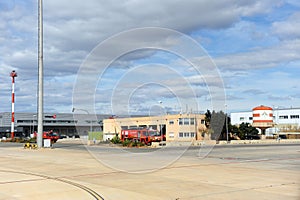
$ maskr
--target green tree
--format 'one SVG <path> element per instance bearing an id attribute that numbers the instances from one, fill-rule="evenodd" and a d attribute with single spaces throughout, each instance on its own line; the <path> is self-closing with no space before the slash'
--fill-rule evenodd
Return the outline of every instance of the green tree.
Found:
<path id="1" fill-rule="evenodd" d="M 243 140 L 244 139 L 250 139 L 257 138 L 258 136 L 258 130 L 249 123 L 244 123 L 243 121 L 243 123 L 239 125 L 239 130 L 238 134 L 239 138 Z"/>
<path id="2" fill-rule="evenodd" d="M 205 114 L 205 125 L 208 130 L 210 127 L 210 123 L 212 114 L 211 114 L 210 110 L 207 110 Z"/>
<path id="3" fill-rule="evenodd" d="M 234 125 L 231 125 L 231 126 L 230 132 L 234 135 L 235 135 L 239 137 L 239 133 L 240 134 L 238 126 Z"/>
<path id="4" fill-rule="evenodd" d="M 222 139 L 224 134 L 224 129 L 225 131 L 225 139 L 226 137 L 225 115 L 225 113 L 221 111 L 217 112 L 213 111 L 214 112 L 210 112 L 208 109 L 207 112 L 205 114 L 205 124 L 208 130 L 211 134 L 211 139 L 217 140 Z"/>

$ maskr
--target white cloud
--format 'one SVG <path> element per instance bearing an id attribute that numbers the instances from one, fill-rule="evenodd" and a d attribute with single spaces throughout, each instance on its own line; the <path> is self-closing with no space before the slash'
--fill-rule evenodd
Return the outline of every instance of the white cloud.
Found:
<path id="1" fill-rule="evenodd" d="M 295 12 L 285 20 L 283 21 L 274 22 L 272 25 L 272 29 L 273 33 L 277 35 L 282 39 L 288 40 L 293 39 L 300 39 L 300 12 Z"/>
<path id="2" fill-rule="evenodd" d="M 228 29 L 245 18 L 257 17 L 272 12 L 274 7 L 281 6 L 281 0 L 250 1 L 246 0 L 205 0 L 175 1 L 171 0 L 159 1 L 133 0 L 125 1 L 73 0 L 52 0 L 44 2 L 44 49 L 45 89 L 47 93 L 46 108 L 63 112 L 70 112 L 68 107 L 71 103 L 72 83 L 76 80 L 75 75 L 84 59 L 95 46 L 109 37 L 120 32 L 133 28 L 152 26 L 164 27 L 178 30 L 188 34 L 193 33 L 195 37 L 204 38 L 211 43 L 215 43 L 214 39 L 196 34 L 200 30 L 207 29 L 216 31 L 225 29 L 229 30 L 228 34 L 241 34 Z M 1 75 L 0 84 L 2 89 L 1 94 L 6 97 L 0 101 L 4 111 L 9 110 L 10 96 L 10 78 L 8 74 L 12 69 L 16 69 L 19 74 L 17 85 L 24 87 L 18 93 L 24 97 L 19 97 L 23 106 L 19 108 L 26 110 L 35 110 L 35 97 L 37 78 L 37 1 L 27 0 L 25 1 L 11 1 L 7 3 L 0 2 L 0 51 Z M 271 29 L 274 35 L 291 41 L 284 41 L 274 46 L 262 47 L 233 54 L 215 58 L 217 64 L 223 72 L 227 70 L 234 74 L 246 69 L 262 69 L 274 67 L 284 63 L 297 62 L 299 58 L 300 43 L 299 39 L 299 14 L 296 13 L 285 21 L 274 22 Z M 130 68 L 135 65 L 134 61 L 156 55 L 153 51 L 137 51 L 118 60 L 118 67 Z M 132 39 L 125 37 L 123 41 L 117 41 L 113 47 L 108 47 L 101 55 L 106 56 L 117 49 L 132 45 Z M 213 78 L 209 78 L 208 74 L 204 74 L 206 82 L 195 75 L 187 79 L 195 86 L 201 86 L 207 84 L 213 84 Z M 249 28 L 242 31 L 252 34 L 253 38 L 264 39 L 269 35 L 255 29 L 255 20 L 253 20 L 253 28 L 249 22 Z M 188 92 L 178 84 L 177 79 L 170 79 L 173 77 L 167 77 L 166 82 L 176 89 L 178 93 L 183 95 Z M 201 89 L 197 90 L 197 95 L 202 97 L 208 94 Z M 169 38 L 164 45 L 169 46 L 177 42 Z M 157 96 L 162 95 L 165 91 L 157 90 Z M 141 43 L 140 46 L 145 46 L 150 44 Z M 174 64 L 181 65 L 176 60 Z M 226 43 L 222 43 L 225 47 L 226 52 Z M 147 75 L 154 75 L 154 72 Z"/>
<path id="3" fill-rule="evenodd" d="M 242 70 L 257 69 L 261 69 L 275 67 L 283 63 L 287 62 L 298 61 L 300 58 L 300 54 L 296 53 L 300 51 L 300 39 L 285 41 L 275 46 L 264 48 L 260 48 L 254 49 L 248 52 L 240 53 L 233 54 L 215 58 L 214 60 L 217 66 L 223 70 Z"/>

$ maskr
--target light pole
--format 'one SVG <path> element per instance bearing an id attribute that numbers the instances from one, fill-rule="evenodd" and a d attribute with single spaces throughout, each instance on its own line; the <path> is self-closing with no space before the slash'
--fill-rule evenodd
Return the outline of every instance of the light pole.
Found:
<path id="1" fill-rule="evenodd" d="M 37 140 L 37 144 L 40 149 L 43 145 L 43 113 L 43 8 L 42 4 L 43 2 L 42 0 L 38 0 L 38 121 Z"/>
<path id="2" fill-rule="evenodd" d="M 162 129 L 162 125 L 163 119 L 162 120 L 163 116 L 163 115 L 161 112 L 161 118 L 160 127 L 161 141 L 163 141 L 163 136 Z M 163 102 L 161 101 L 159 101 L 160 107 L 163 108 L 162 105 Z"/>
<path id="3" fill-rule="evenodd" d="M 80 110 L 85 112 L 89 115 L 91 114 L 86 110 L 84 109 L 80 109 L 73 107 L 72 110 L 72 112 L 75 112 L 75 110 Z M 91 118 L 90 132 L 92 132 L 93 126 L 93 122 Z"/>
<path id="4" fill-rule="evenodd" d="M 276 106 L 274 107 L 276 112 L 275 123 L 275 135 L 277 135 L 278 121 L 278 108 L 280 107 Z M 279 135 L 278 136 L 279 138 Z"/>
<path id="5" fill-rule="evenodd" d="M 225 116 L 226 130 L 226 138 L 227 144 L 229 140 L 228 139 L 228 123 L 227 110 L 227 104 L 225 104 Z"/>

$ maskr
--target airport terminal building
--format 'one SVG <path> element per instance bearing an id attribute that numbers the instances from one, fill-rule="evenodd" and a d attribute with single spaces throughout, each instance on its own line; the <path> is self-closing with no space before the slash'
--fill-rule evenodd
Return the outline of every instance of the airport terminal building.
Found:
<path id="1" fill-rule="evenodd" d="M 280 135 L 282 139 L 283 138 L 300 139 L 300 108 L 273 108 L 273 127 L 266 129 L 266 136 L 273 137 L 271 136 Z M 231 113 L 231 123 L 234 125 L 238 125 L 244 122 L 244 123 L 248 123 L 252 124 L 253 122 L 253 112 L 251 111 L 246 111 L 244 112 L 235 112 Z"/>
<path id="2" fill-rule="evenodd" d="M 103 119 L 108 118 L 108 115 L 96 115 L 82 114 L 76 114 L 76 119 L 72 113 L 44 113 L 43 127 L 44 131 L 52 130 L 60 135 L 64 135 L 70 137 L 77 135 L 86 135 L 90 131 L 103 131 Z M 15 136 L 24 137 L 30 136 L 30 134 L 37 130 L 37 113 L 15 113 Z M 0 114 L 0 131 L 1 137 L 10 137 L 11 129 L 11 116 L 12 116 L 10 112 L 4 112 Z"/>

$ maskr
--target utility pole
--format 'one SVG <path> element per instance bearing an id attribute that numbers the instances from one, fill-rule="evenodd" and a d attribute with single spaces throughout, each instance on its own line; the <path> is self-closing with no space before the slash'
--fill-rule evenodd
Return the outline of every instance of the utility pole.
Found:
<path id="1" fill-rule="evenodd" d="M 227 144 L 229 141 L 229 139 L 228 136 L 229 138 L 228 133 L 228 122 L 227 109 L 227 104 L 225 104 L 225 116 L 226 130 L 226 138 Z"/>
<path id="2" fill-rule="evenodd" d="M 161 141 L 163 141 L 163 132 L 162 128 L 163 124 L 163 118 L 162 120 L 163 116 L 163 115 L 161 112 L 161 118 L 160 127 Z M 160 101 L 159 102 L 160 106 L 163 112 L 163 110 L 162 103 L 164 102 Z"/>
<path id="3" fill-rule="evenodd" d="M 38 0 L 38 123 L 37 138 L 37 142 L 38 148 L 41 148 L 43 145 L 43 97 L 43 13 L 42 0 Z"/>
<path id="4" fill-rule="evenodd" d="M 17 77 L 17 74 L 14 69 L 10 74 L 10 75 L 12 78 L 12 106 L 11 113 L 12 111 L 11 116 L 12 114 L 11 119 L 11 138 L 14 139 L 14 127 L 15 115 L 14 106 L 15 94 L 14 96 L 15 92 L 14 89 L 15 77 Z"/>

